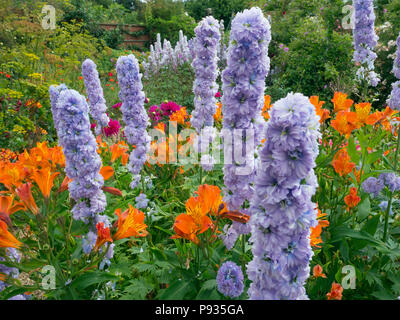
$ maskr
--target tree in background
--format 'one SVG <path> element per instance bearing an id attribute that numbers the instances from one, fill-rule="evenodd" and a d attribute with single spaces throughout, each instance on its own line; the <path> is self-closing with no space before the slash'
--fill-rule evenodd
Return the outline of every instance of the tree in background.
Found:
<path id="1" fill-rule="evenodd" d="M 185 3 L 185 8 L 190 15 L 198 21 L 204 17 L 210 15 L 214 16 L 218 20 L 224 19 L 225 28 L 229 26 L 233 16 L 238 12 L 242 11 L 247 8 L 248 8 L 250 4 L 250 0 L 187 0 Z"/>

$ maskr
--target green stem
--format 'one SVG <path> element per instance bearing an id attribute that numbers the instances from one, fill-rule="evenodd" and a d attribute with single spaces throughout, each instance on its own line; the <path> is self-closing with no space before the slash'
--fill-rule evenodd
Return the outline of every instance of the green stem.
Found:
<path id="1" fill-rule="evenodd" d="M 386 242 L 388 237 L 388 226 L 390 209 L 393 201 L 393 197 L 394 193 L 395 192 L 391 191 L 390 197 L 386 211 L 385 218 L 384 230 L 383 241 Z M 398 162 L 397 163 L 399 153 L 400 143 L 400 124 L 398 128 L 397 141 L 397 146 L 394 161 L 394 171 L 397 172 Z"/>

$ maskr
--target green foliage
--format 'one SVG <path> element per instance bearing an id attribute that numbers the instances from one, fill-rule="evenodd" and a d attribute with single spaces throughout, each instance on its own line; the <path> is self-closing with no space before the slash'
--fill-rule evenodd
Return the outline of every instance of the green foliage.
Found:
<path id="1" fill-rule="evenodd" d="M 189 14 L 193 17 L 198 21 L 209 15 L 215 16 L 214 17 L 219 20 L 223 19 L 226 28 L 230 25 L 232 19 L 236 13 L 244 10 L 249 7 L 250 0 L 189 0 L 185 2 L 185 7 Z"/>
<path id="2" fill-rule="evenodd" d="M 144 90 L 147 96 L 150 100 L 151 105 L 159 104 L 167 99 L 175 102 L 183 106 L 188 106 L 188 113 L 193 108 L 194 95 L 192 90 L 194 78 L 194 73 L 193 69 L 189 63 L 186 63 L 175 70 L 171 67 L 162 69 L 159 73 L 150 75 L 149 79 L 144 79 Z"/>

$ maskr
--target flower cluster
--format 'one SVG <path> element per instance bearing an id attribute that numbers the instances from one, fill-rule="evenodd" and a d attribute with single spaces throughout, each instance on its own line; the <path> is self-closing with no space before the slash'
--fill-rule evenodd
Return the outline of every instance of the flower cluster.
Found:
<path id="1" fill-rule="evenodd" d="M 306 97 L 299 93 L 291 94 L 276 102 L 270 112 L 271 118 L 267 125 L 266 134 L 268 138 L 260 154 L 261 162 L 255 181 L 255 195 L 251 203 L 251 217 L 250 222 L 252 235 L 250 240 L 253 244 L 252 250 L 254 259 L 248 264 L 247 272 L 249 279 L 253 281 L 248 292 L 251 299 L 307 299 L 304 284 L 310 273 L 309 263 L 313 254 L 310 244 L 310 228 L 317 226 L 316 215 L 316 205 L 310 200 L 317 187 L 317 180 L 313 170 L 319 150 L 317 141 L 320 137 L 319 126 L 319 118 L 316 114 L 315 108 Z"/>
<path id="2" fill-rule="evenodd" d="M 128 167 L 134 176 L 130 188 L 134 189 L 138 184 L 140 180 L 140 172 L 147 159 L 147 153 L 150 147 L 150 138 L 146 130 L 149 124 L 149 119 L 144 106 L 145 96 L 141 80 L 142 76 L 139 72 L 139 65 L 137 60 L 134 55 L 122 56 L 118 59 L 116 67 L 120 89 L 119 97 L 123 104 L 121 108 L 123 119 L 126 125 L 124 132 L 129 144 L 136 145 L 130 156 Z"/>
<path id="3" fill-rule="evenodd" d="M 236 15 L 232 23 L 227 60 L 227 67 L 222 74 L 223 90 L 224 94 L 222 98 L 223 128 L 229 133 L 232 142 L 235 129 L 239 129 L 242 141 L 246 139 L 245 135 L 251 131 L 254 135 L 255 147 L 262 141 L 261 135 L 265 122 L 261 113 L 264 102 L 265 79 L 270 67 L 270 60 L 268 56 L 268 47 L 271 40 L 270 24 L 259 8 L 252 8 Z M 240 159 L 235 159 L 232 151 L 232 163 L 224 166 L 225 199 L 230 210 L 239 210 L 246 200 L 250 200 L 253 194 L 252 184 L 254 179 L 255 170 L 246 174 L 239 175 L 237 170 L 241 167 L 252 166 L 255 162 L 254 152 L 243 152 L 246 156 L 245 163 Z M 246 233 L 250 230 L 239 230 L 244 227 L 235 223 L 232 227 L 240 233 Z M 225 243 L 229 249 L 233 246 L 235 237 L 229 237 L 230 241 Z M 245 142 L 242 149 L 247 150 Z"/>
<path id="4" fill-rule="evenodd" d="M 213 116 L 216 111 L 216 100 L 215 96 L 218 91 L 218 86 L 216 82 L 218 75 L 218 48 L 221 39 L 218 21 L 211 16 L 208 16 L 201 21 L 195 29 L 196 37 L 194 41 L 196 56 L 192 63 L 195 73 L 195 79 L 193 89 L 195 95 L 194 104 L 195 108 L 192 113 L 191 124 L 197 131 L 200 134 L 202 128 L 206 126 L 213 126 Z"/>
<path id="5" fill-rule="evenodd" d="M 101 159 L 96 151 L 97 147 L 96 141 L 90 129 L 89 111 L 87 103 L 84 97 L 74 90 L 64 90 L 60 92 L 54 111 L 53 118 L 57 120 L 58 135 L 60 147 L 62 146 L 66 161 L 66 172 L 69 178 L 74 180 L 68 184 L 71 197 L 77 202 L 72 211 L 75 219 L 87 222 L 90 218 L 95 218 L 97 213 L 103 212 L 106 206 L 106 199 L 102 189 L 104 180 L 100 173 L 102 164 Z"/>
<path id="6" fill-rule="evenodd" d="M 240 267 L 233 262 L 227 261 L 219 268 L 217 276 L 217 283 L 218 291 L 227 297 L 235 298 L 241 295 L 243 291 L 244 287 L 243 281 L 244 279 L 242 271 Z"/>
<path id="7" fill-rule="evenodd" d="M 381 173 L 378 178 L 372 177 L 367 178 L 362 184 L 364 191 L 374 196 L 378 196 L 381 191 L 385 188 L 385 186 L 392 192 L 399 191 L 400 189 L 400 177 L 395 174 L 396 173 Z"/>
<path id="8" fill-rule="evenodd" d="M 0 258 L 0 291 L 4 290 L 7 286 L 5 282 L 2 281 L 2 278 L 4 281 L 6 277 L 18 278 L 19 274 L 19 270 L 16 268 L 10 267 L 4 266 L 6 265 L 1 264 L 1 262 L 6 260 L 5 258 L 1 257 Z M 7 248 L 6 251 L 7 259 L 15 263 L 19 263 L 21 259 L 21 257 L 17 250 L 14 248 Z M 25 300 L 29 297 L 25 294 L 21 294 L 14 296 L 8 300 Z"/>
<path id="9" fill-rule="evenodd" d="M 395 62 L 394 60 L 393 72 L 395 76 L 399 80 L 392 84 L 392 89 L 391 94 L 387 102 L 389 107 L 394 110 L 400 110 L 400 35 L 397 39 L 397 48 Z"/>
<path id="10" fill-rule="evenodd" d="M 82 73 L 84 81 L 85 86 L 87 91 L 87 95 L 90 107 L 90 113 L 93 118 L 97 121 L 97 132 L 99 133 L 101 128 L 107 127 L 110 120 L 106 113 L 107 108 L 105 98 L 104 100 L 103 91 L 96 65 L 92 60 L 86 59 L 82 64 Z"/>
<path id="11" fill-rule="evenodd" d="M 376 87 L 380 80 L 378 75 L 374 72 L 374 62 L 377 57 L 376 53 L 373 50 L 377 44 L 378 39 L 379 39 L 374 29 L 375 20 L 375 16 L 373 4 L 373 0 L 354 0 L 353 2 L 355 10 L 354 17 L 355 15 L 355 27 L 353 31 L 355 51 L 354 54 L 354 60 L 361 64 L 357 74 L 359 80 L 367 80 L 372 86 Z"/>
<path id="12" fill-rule="evenodd" d="M 150 46 L 150 54 L 147 61 L 143 62 L 143 66 L 145 71 L 144 75 L 146 79 L 153 74 L 157 74 L 162 68 L 167 67 L 172 67 L 176 69 L 178 65 L 181 65 L 187 62 L 191 62 L 193 58 L 192 51 L 189 46 L 189 43 L 186 37 L 181 30 L 179 33 L 179 40 L 174 49 L 168 40 L 164 39 L 164 43 L 161 43 L 161 38 L 160 34 L 157 34 L 157 40 L 155 44 Z"/>

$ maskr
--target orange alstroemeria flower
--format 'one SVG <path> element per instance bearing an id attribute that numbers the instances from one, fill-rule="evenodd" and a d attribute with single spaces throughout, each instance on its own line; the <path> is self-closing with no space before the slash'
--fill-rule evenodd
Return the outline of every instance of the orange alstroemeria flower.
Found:
<path id="1" fill-rule="evenodd" d="M 332 284 L 331 291 L 326 295 L 329 301 L 330 300 L 342 300 L 342 297 L 343 289 L 341 285 L 334 282 Z"/>
<path id="2" fill-rule="evenodd" d="M 121 141 L 115 144 L 110 147 L 111 157 L 111 161 L 112 163 L 116 161 L 117 159 L 121 157 L 121 163 L 124 165 L 126 165 L 128 161 L 129 157 L 129 152 L 128 154 L 129 149 L 128 145 L 125 142 Z"/>
<path id="3" fill-rule="evenodd" d="M 103 167 L 103 165 L 100 170 L 100 174 L 103 176 L 104 180 L 107 180 L 111 178 L 114 174 L 114 170 L 111 166 L 107 166 Z"/>
<path id="4" fill-rule="evenodd" d="M 11 226 L 11 222 L 9 216 L 13 214 L 18 211 L 26 209 L 25 208 L 25 206 L 21 203 L 16 202 L 18 203 L 13 204 L 14 196 L 0 196 L 0 220 L 2 220 Z"/>
<path id="5" fill-rule="evenodd" d="M 34 171 L 32 175 L 32 179 L 38 186 L 42 193 L 44 197 L 48 199 L 50 195 L 51 190 L 53 186 L 54 180 L 60 173 L 59 172 L 51 173 L 51 168 L 47 167 L 40 170 L 38 170 Z"/>
<path id="6" fill-rule="evenodd" d="M 146 231 L 147 226 L 144 222 L 145 216 L 143 212 L 137 209 L 130 205 L 129 204 L 129 209 L 125 211 L 125 212 L 121 214 L 121 209 L 116 209 L 115 213 L 119 218 L 117 222 L 117 231 L 113 237 L 114 240 L 118 240 L 131 237 L 144 237 L 148 234 L 147 229 Z"/>
<path id="7" fill-rule="evenodd" d="M 351 162 L 351 159 L 347 152 L 346 148 L 342 148 L 344 149 L 339 150 L 337 154 L 334 157 L 333 162 L 332 160 L 332 165 L 334 168 L 336 173 L 337 173 L 341 176 L 345 176 L 352 172 L 355 167 L 355 163 Z"/>
<path id="8" fill-rule="evenodd" d="M 360 127 L 357 115 L 355 112 L 340 111 L 337 115 L 335 120 L 332 120 L 331 123 L 332 127 L 336 130 L 342 135 L 343 135 L 348 139 L 353 130 L 357 129 Z"/>
<path id="9" fill-rule="evenodd" d="M 265 95 L 264 98 L 264 105 L 262 111 L 262 115 L 266 121 L 269 120 L 270 117 L 269 112 L 273 105 L 271 105 L 271 97 L 269 95 Z"/>
<path id="10" fill-rule="evenodd" d="M 18 248 L 22 246 L 22 243 L 15 238 L 8 230 L 7 225 L 4 221 L 0 220 L 0 247 L 7 248 Z"/>
<path id="11" fill-rule="evenodd" d="M 340 111 L 349 111 L 354 102 L 353 100 L 349 99 L 347 99 L 347 94 L 345 94 L 341 92 L 335 92 L 334 97 L 331 101 L 334 105 L 334 113 L 336 113 Z"/>
<path id="12" fill-rule="evenodd" d="M 31 188 L 31 183 L 25 183 L 18 188 L 16 189 L 16 193 L 20 198 L 24 205 L 35 214 L 39 214 L 39 210 L 34 199 L 32 195 Z"/>
<path id="13" fill-rule="evenodd" d="M 200 185 L 196 192 L 198 195 L 203 207 L 203 210 L 207 213 L 205 214 L 210 214 L 214 215 L 221 214 L 226 211 L 226 204 L 222 200 L 221 190 L 218 186 L 210 185 L 204 184 L 206 185 Z M 222 203 L 225 209 L 223 211 L 219 210 Z"/>
<path id="14" fill-rule="evenodd" d="M 346 196 L 345 196 L 344 200 L 348 208 L 347 209 L 353 208 L 356 207 L 361 200 L 362 199 L 358 196 L 357 195 L 357 189 L 353 187 L 350 190 L 349 194 Z"/>
<path id="15" fill-rule="evenodd" d="M 316 112 L 316 113 L 320 118 L 319 122 L 322 124 L 323 123 L 328 119 L 330 118 L 330 111 L 326 109 L 323 109 L 322 107 L 325 103 L 325 101 L 319 101 L 319 97 L 317 96 L 311 96 L 309 100 L 310 100 L 311 104 L 313 104 L 315 108 Z"/>
<path id="16" fill-rule="evenodd" d="M 185 121 L 188 117 L 187 110 L 186 112 L 186 107 L 182 107 L 181 109 L 175 112 L 169 117 L 169 121 L 175 121 L 179 124 L 184 125 L 185 123 Z"/>
<path id="17" fill-rule="evenodd" d="M 322 230 L 322 228 L 325 228 L 329 226 L 329 221 L 327 220 L 321 219 L 327 216 L 327 214 L 325 213 L 321 213 L 321 212 L 317 207 L 318 213 L 317 212 L 318 225 L 315 227 L 311 227 L 310 242 L 311 246 L 314 247 L 320 248 L 319 244 L 323 243 L 321 236 Z"/>
<path id="18" fill-rule="evenodd" d="M 6 279 L 6 275 L 2 273 L 0 273 L 0 281 L 3 281 L 3 283 Z"/>
<path id="19" fill-rule="evenodd" d="M 96 251 L 98 251 L 102 246 L 108 242 L 113 242 L 113 240 L 111 237 L 110 230 L 107 226 L 107 228 L 104 227 L 104 223 L 102 222 L 98 222 L 100 223 L 97 223 L 96 227 L 98 231 L 97 234 L 97 238 L 96 243 L 94 249 Z"/>
<path id="20" fill-rule="evenodd" d="M 198 240 L 197 234 L 199 234 L 199 228 L 192 217 L 187 215 L 184 213 L 176 217 L 173 227 L 176 234 L 171 237 L 171 239 L 177 239 L 181 238 L 186 239 L 196 244 L 200 243 L 199 242 L 199 238 Z"/>
<path id="21" fill-rule="evenodd" d="M 57 191 L 57 193 L 60 193 L 65 191 L 69 189 L 68 188 L 69 183 L 73 181 L 73 179 L 72 179 L 67 176 L 66 175 L 62 183 Z"/>
<path id="22" fill-rule="evenodd" d="M 369 103 L 359 103 L 361 104 L 356 104 L 355 107 L 357 118 L 360 126 L 364 125 L 371 111 L 371 104 Z"/>
<path id="23" fill-rule="evenodd" d="M 221 123 L 223 118 L 222 113 L 222 103 L 218 102 L 217 104 L 217 108 L 215 114 L 214 113 L 213 117 L 216 123 Z"/>
<path id="24" fill-rule="evenodd" d="M 325 278 L 326 278 L 326 276 L 323 272 L 323 268 L 318 264 L 317 265 L 313 267 L 313 277 L 316 278 L 320 278 L 318 277 Z"/>

